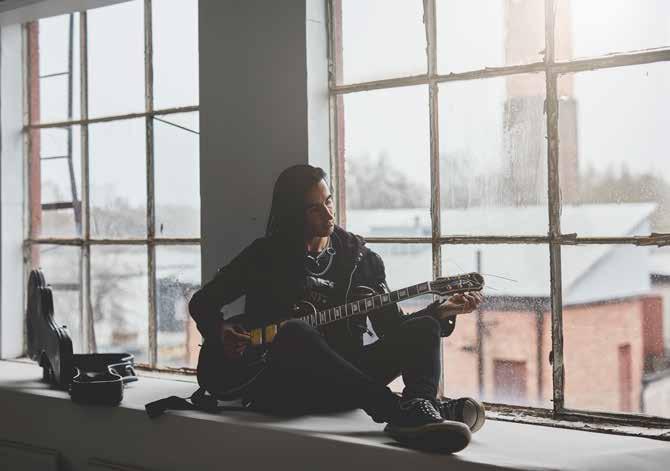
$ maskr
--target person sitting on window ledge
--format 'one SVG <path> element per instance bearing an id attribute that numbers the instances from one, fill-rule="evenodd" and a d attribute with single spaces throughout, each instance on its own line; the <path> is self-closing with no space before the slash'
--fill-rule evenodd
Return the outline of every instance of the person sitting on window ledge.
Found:
<path id="1" fill-rule="evenodd" d="M 379 340 L 364 346 L 363 334 L 370 333 L 365 315 L 354 316 L 317 329 L 302 320 L 292 319 L 281 325 L 264 358 L 266 366 L 241 394 L 251 409 L 281 415 L 305 414 L 362 408 L 378 423 L 387 423 L 386 432 L 405 445 L 433 451 L 456 452 L 466 447 L 472 435 L 484 423 L 484 407 L 472 398 L 441 400 L 436 399 L 441 368 L 440 338 L 451 334 L 455 326 L 454 314 L 474 311 L 483 299 L 479 292 L 458 294 L 433 303 L 408 318 L 395 303 L 372 312 L 368 317 Z M 249 348 L 250 336 L 245 329 L 223 322 L 221 308 L 246 294 L 245 315 L 262 325 L 281 319 L 298 300 L 307 300 L 319 310 L 347 303 L 353 287 L 366 285 L 378 293 L 388 292 L 384 264 L 380 256 L 365 246 L 364 239 L 334 224 L 333 199 L 321 168 L 297 164 L 284 170 L 275 183 L 266 236 L 256 240 L 224 267 L 191 298 L 189 310 L 205 340 L 205 346 L 218 352 L 217 361 L 233 361 L 242 357 Z M 221 388 L 215 367 L 208 376 L 204 371 L 202 351 L 197 373 L 211 392 Z M 401 397 L 391 392 L 387 385 L 401 374 L 405 387 Z"/>

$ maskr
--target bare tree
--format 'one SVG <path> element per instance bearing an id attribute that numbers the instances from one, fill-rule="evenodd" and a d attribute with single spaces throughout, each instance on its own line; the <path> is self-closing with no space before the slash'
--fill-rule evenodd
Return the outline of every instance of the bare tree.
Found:
<path id="1" fill-rule="evenodd" d="M 385 153 L 380 153 L 375 161 L 367 156 L 351 158 L 347 160 L 347 206 L 352 209 L 379 209 L 418 208 L 427 206 L 426 196 L 430 193 L 424 186 L 412 180 L 399 170 L 394 167 Z"/>

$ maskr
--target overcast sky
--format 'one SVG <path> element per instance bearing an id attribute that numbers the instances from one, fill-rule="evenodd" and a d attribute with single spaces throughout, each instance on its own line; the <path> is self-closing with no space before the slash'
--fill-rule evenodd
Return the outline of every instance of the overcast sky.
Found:
<path id="1" fill-rule="evenodd" d="M 667 176 L 670 172 L 666 132 L 670 125 L 667 110 L 670 105 L 670 62 L 578 74 L 574 78 L 574 95 L 578 104 L 578 138 L 580 168 L 590 165 L 603 170 L 612 165 L 617 170 L 624 161 L 632 171 L 655 171 Z M 345 81 L 366 80 L 425 72 L 425 36 L 422 23 L 421 1 L 380 0 L 372 1 L 343 0 Z M 349 156 L 388 154 L 396 166 L 415 179 L 427 184 L 429 137 L 427 128 L 428 102 L 425 86 L 346 95 L 346 148 Z M 670 45 L 670 2 L 663 0 L 581 0 L 573 3 L 571 25 L 574 58 Z M 506 99 L 505 78 L 446 84 L 440 87 L 440 149 L 442 153 L 460 152 L 471 156 L 473 168 L 484 161 L 489 169 L 500 163 L 502 156 L 503 105 Z M 438 0 L 438 61 L 441 73 L 449 73 L 451 67 L 458 70 L 504 65 L 504 0 Z M 539 41 L 538 51 L 545 45 Z M 527 3 L 534 0 L 513 0 Z"/>

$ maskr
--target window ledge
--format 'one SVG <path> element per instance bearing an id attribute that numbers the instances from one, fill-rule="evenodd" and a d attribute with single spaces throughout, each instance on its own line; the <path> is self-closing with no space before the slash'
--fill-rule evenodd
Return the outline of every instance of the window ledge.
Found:
<path id="1" fill-rule="evenodd" d="M 196 389 L 192 381 L 145 376 L 125 389 L 123 403 L 118 407 L 81 406 L 73 403 L 65 392 L 51 389 L 39 381 L 41 370 L 36 365 L 13 361 L 0 361 L 0 438 L 60 451 L 63 460 L 73 469 L 84 469 L 93 458 L 143 466 L 152 469 L 207 469 L 222 463 L 245 463 L 245 469 L 267 469 L 281 460 L 283 466 L 295 465 L 305 469 L 334 469 L 351 468 L 353 463 L 375 463 L 375 467 L 441 467 L 448 465 L 452 469 L 564 469 L 661 469 L 670 459 L 670 446 L 658 440 L 590 433 L 500 421 L 488 421 L 466 449 L 452 457 L 422 453 L 400 447 L 383 434 L 383 425 L 372 422 L 362 411 L 282 420 L 247 412 L 227 412 L 213 415 L 194 411 L 172 411 L 155 420 L 147 419 L 143 404 L 169 395 L 188 396 Z"/>

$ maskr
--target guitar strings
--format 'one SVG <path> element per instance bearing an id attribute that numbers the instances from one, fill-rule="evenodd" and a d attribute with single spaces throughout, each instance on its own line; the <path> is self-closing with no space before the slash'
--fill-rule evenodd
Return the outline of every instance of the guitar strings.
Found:
<path id="1" fill-rule="evenodd" d="M 517 283 L 518 283 L 518 280 L 502 276 L 488 273 L 481 273 L 481 275 L 494 277 Z"/>
<path id="2" fill-rule="evenodd" d="M 489 277 L 493 277 L 516 283 L 518 283 L 518 280 L 503 276 L 489 273 L 479 273 L 483 276 Z M 494 291 L 501 291 L 501 290 L 492 285 L 487 282 L 485 286 L 484 291 L 490 289 Z M 457 262 L 451 259 L 449 263 L 454 264 L 460 272 L 465 272 L 462 266 Z"/>

